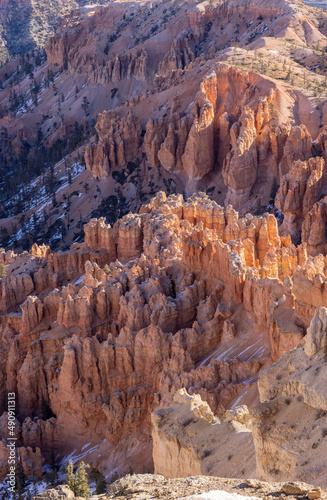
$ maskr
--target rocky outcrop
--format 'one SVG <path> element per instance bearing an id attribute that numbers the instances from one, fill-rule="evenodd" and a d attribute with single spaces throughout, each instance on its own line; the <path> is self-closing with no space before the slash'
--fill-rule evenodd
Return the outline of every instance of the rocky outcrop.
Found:
<path id="1" fill-rule="evenodd" d="M 321 158 L 317 157 L 306 161 L 299 160 L 293 163 L 289 172 L 280 179 L 280 187 L 275 200 L 276 207 L 284 214 L 284 220 L 282 230 L 287 234 L 291 234 L 294 238 L 298 240 L 302 221 L 304 220 L 315 203 L 320 199 L 323 192 L 326 176 L 325 161 Z M 307 233 L 303 242 L 307 242 L 310 237 Z M 321 241 L 317 241 L 318 246 Z M 304 226 L 307 227 L 308 223 Z"/>
<path id="2" fill-rule="evenodd" d="M 167 171 L 176 172 L 182 171 L 183 167 L 183 160 L 188 137 L 193 121 L 193 116 L 189 115 L 182 117 L 176 114 L 173 118 L 173 121 L 169 122 L 164 141 L 158 143 L 158 138 L 160 138 L 160 128 L 158 132 L 154 131 L 154 127 L 151 122 L 147 126 L 147 130 L 145 138 L 145 151 L 149 150 L 149 161 L 153 158 L 155 162 L 159 162 Z M 149 142 L 154 134 L 154 144 L 149 146 Z"/>
<path id="3" fill-rule="evenodd" d="M 21 332 L 22 334 L 29 333 L 36 326 L 40 323 L 43 315 L 43 305 L 41 300 L 37 297 L 33 296 L 29 296 L 21 307 L 22 313 L 22 321 Z"/>
<path id="4" fill-rule="evenodd" d="M 286 353 L 270 368 L 262 372 L 259 377 L 260 402 L 249 412 L 245 406 L 226 411 L 224 424 L 217 421 L 207 405 L 197 396 L 190 396 L 184 389 L 175 394 L 173 404 L 170 408 L 157 410 L 152 414 L 153 451 L 155 470 L 168 477 L 177 475 L 186 476 L 192 471 L 208 471 L 207 467 L 212 456 L 213 464 L 209 467 L 210 474 L 225 475 L 220 468 L 226 464 L 224 457 L 224 437 L 219 437 L 221 430 L 228 439 L 229 461 L 233 460 L 233 433 L 247 432 L 250 440 L 253 434 L 255 453 L 256 472 L 261 479 L 269 480 L 290 481 L 282 486 L 282 492 L 289 494 L 303 494 L 309 491 L 308 485 L 301 482 L 311 480 L 316 484 L 324 484 L 326 480 L 326 472 L 323 463 L 326 445 L 324 440 L 327 408 L 325 383 L 326 373 L 325 353 L 327 342 L 327 308 L 319 308 L 312 320 L 305 339 L 298 348 Z M 204 446 L 214 443 L 218 436 L 218 445 L 200 455 Z M 246 452 L 247 461 L 251 455 L 247 443 Z M 295 418 L 298 414 L 304 415 L 300 422 Z M 240 459 L 242 447 L 236 446 Z"/>
<path id="5" fill-rule="evenodd" d="M 15 261 L 18 257 L 18 256 L 15 252 L 11 250 L 5 251 L 5 249 L 1 248 L 0 249 L 0 262 L 4 264 L 9 264 Z"/>
<path id="6" fill-rule="evenodd" d="M 309 327 L 307 331 L 307 335 L 305 340 L 304 351 L 306 355 L 310 357 L 326 349 L 327 343 L 327 308 L 318 308 L 316 310 L 314 318 L 312 319 Z"/>
<path id="7" fill-rule="evenodd" d="M 0 258 L 8 274 L 0 282 L 0 409 L 5 412 L 6 391 L 15 391 L 21 425 L 19 446 L 26 449 L 26 469 L 30 473 L 33 460 L 41 467 L 36 448 L 49 461 L 52 447 L 61 458 L 75 452 L 105 471 L 152 468 L 150 428 L 152 411 L 157 411 L 157 442 L 167 473 L 172 475 L 184 461 L 188 472 L 229 474 L 231 465 L 244 478 L 252 462 L 240 448 L 251 449 L 249 412 L 241 405 L 252 405 L 258 400 L 257 381 L 261 369 L 284 358 L 301 343 L 317 307 L 326 305 L 326 258 L 318 253 L 325 250 L 325 182 L 326 130 L 312 143 L 326 114 L 326 107 L 284 82 L 257 73 L 268 60 L 267 75 L 281 59 L 269 47 L 273 40 L 287 52 L 286 40 L 296 36 L 295 51 L 324 47 L 324 13 L 312 14 L 299 3 L 256 1 L 247 4 L 232 0 L 215 5 L 169 3 L 137 4 L 113 1 L 106 7 L 87 6 L 63 20 L 54 38 L 47 44 L 48 60 L 39 70 L 34 67 L 36 100 L 14 109 L 21 96 L 32 91 L 22 68 L 8 78 L 4 67 L 0 72 L 4 95 L 0 109 L 5 174 L 16 168 L 12 154 L 38 165 L 40 136 L 55 155 L 60 144 L 69 151 L 85 142 L 98 114 L 97 135 L 85 149 L 87 171 L 79 171 L 82 148 L 51 169 L 51 180 L 60 186 L 52 203 L 34 195 L 38 181 L 21 190 L 17 197 L 26 212 L 22 236 L 26 239 L 44 222 L 39 238 L 47 237 L 46 227 L 55 224 L 51 231 L 62 229 L 61 247 L 77 240 L 74 230 L 82 216 L 100 212 L 117 198 L 117 213 L 135 209 L 153 193 L 163 188 L 185 194 L 167 197 L 162 191 L 136 214 L 131 213 L 109 226 L 104 219 L 92 219 L 85 226 L 85 243 L 77 243 L 65 252 L 52 253 L 48 247 L 33 245 L 30 253 L 16 254 L 0 251 Z M 281 459 L 292 475 L 297 475 L 297 449 L 282 444 L 285 433 L 290 412 L 276 374 L 266 399 L 277 397 L 284 421 L 276 413 L 264 424 L 266 406 L 257 407 L 258 446 L 267 447 L 266 463 L 262 452 L 262 472 L 278 477 Z M 306 415 L 298 399 L 304 383 L 295 377 L 307 359 L 285 366 L 296 394 L 295 409 L 305 421 Z M 324 346 L 323 325 L 318 338 L 309 329 L 307 342 L 312 366 Z M 208 405 L 222 423 L 208 422 L 199 409 Z M 1 234 L 6 241 L 6 228 L 14 230 L 19 215 L 4 220 Z M 184 386 L 193 402 L 173 401 L 175 393 Z M 0 210 L 11 216 L 15 211 L 15 197 L 9 197 Z M 276 204 L 284 215 L 284 228 L 278 227 L 282 216 L 271 202 L 280 183 Z M 176 418 L 172 405 L 183 405 L 185 416 Z M 273 436 L 275 414 L 281 429 L 281 436 Z M 202 188 L 224 207 L 202 193 L 183 199 Z M 310 68 L 320 57 L 317 50 L 310 55 Z M 311 445 L 324 446 L 322 434 Z M 217 453 L 213 444 L 217 436 L 221 444 Z M 4 184 L 16 189 L 7 175 Z M 313 324 L 325 323 L 322 313 Z M 322 78 L 317 64 L 317 83 Z M 69 173 L 70 158 L 75 162 Z M 199 440 L 208 435 L 205 445 Z"/>
<path id="8" fill-rule="evenodd" d="M 30 274 L 26 273 L 23 273 L 17 276 L 8 276 L 0 280 L 0 312 L 4 313 L 9 312 L 10 309 L 26 299 L 27 296 L 32 293 L 34 289 L 34 285 L 33 280 Z"/>
<path id="9" fill-rule="evenodd" d="M 110 225 L 105 224 L 105 218 L 100 218 L 98 219 L 92 219 L 89 223 L 84 226 L 85 238 L 85 242 L 87 246 L 91 249 L 101 248 L 107 251 L 109 255 L 112 260 L 116 257 L 116 245 L 114 232 Z"/>
<path id="10" fill-rule="evenodd" d="M 126 474 L 109 486 L 105 498 L 121 500 L 125 499 L 127 490 L 131 500 L 149 500 L 158 495 L 163 500 L 181 499 L 185 500 L 196 496 L 201 498 L 208 493 L 208 495 L 233 500 L 236 493 L 243 498 L 252 497 L 250 498 L 264 499 L 270 496 L 277 497 L 287 492 L 289 500 L 295 500 L 300 495 L 307 495 L 309 499 L 321 498 L 324 493 L 321 489 L 302 482 L 274 483 L 251 479 L 243 480 L 230 478 L 226 479 L 222 478 L 203 476 L 198 476 L 194 482 L 194 476 L 186 478 L 168 479 L 161 475 L 147 474 Z M 69 500 L 73 498 L 71 491 L 66 484 L 49 489 L 33 498 L 33 500 Z M 101 500 L 101 495 L 92 495 L 92 500 Z"/>
<path id="11" fill-rule="evenodd" d="M 33 284 L 32 295 L 21 305 L 22 316 L 1 316 L 0 333 L 3 347 L 0 365 L 6 388 L 17 393 L 19 415 L 24 419 L 21 434 L 22 446 L 40 450 L 47 460 L 52 446 L 56 453 L 68 454 L 91 442 L 109 457 L 108 468 L 121 467 L 122 456 L 129 445 L 124 439 L 142 444 L 143 454 L 151 467 L 150 414 L 159 407 L 159 417 L 165 419 L 165 407 L 171 406 L 176 391 L 186 387 L 190 395 L 199 393 L 204 405 L 208 404 L 215 415 L 224 416 L 224 407 L 235 404 L 239 398 L 256 398 L 256 380 L 261 369 L 298 345 L 304 334 L 304 327 L 314 314 L 314 304 L 324 299 L 325 259 L 308 257 L 305 245 L 296 247 L 289 238 L 280 236 L 276 219 L 272 214 L 242 217 L 229 205 L 225 210 L 203 193 L 191 196 L 185 202 L 182 195 L 167 196 L 160 191 L 138 214 L 128 214 L 111 226 L 102 219 L 92 219 L 85 227 L 85 244 L 74 244 L 70 251 L 53 254 L 45 248 L 33 248 L 33 254 L 24 254 Z M 206 474 L 213 470 L 227 476 L 231 460 L 241 475 L 244 468 L 236 455 L 229 461 L 230 448 L 221 446 L 228 459 L 219 462 L 215 452 L 200 446 L 200 429 L 204 424 L 201 416 L 198 423 L 176 423 L 176 429 L 185 439 L 185 450 L 191 469 Z M 250 424 L 245 411 L 228 412 L 227 423 L 209 425 L 208 436 L 218 433 L 221 442 L 238 443 L 242 433 L 247 449 L 251 433 L 235 431 L 238 426 Z M 165 444 L 164 437 L 157 438 L 178 457 L 179 450 L 175 440 Z M 4 281 L 16 279 L 19 269 L 9 267 L 9 275 Z M 130 463 L 133 468 L 141 466 L 136 454 L 131 453 Z M 243 319 L 254 336 L 248 340 L 242 328 Z M 167 470 L 174 471 L 175 465 L 169 462 L 171 455 L 163 453 L 167 458 Z M 185 405 L 185 416 L 190 412 L 190 402 Z M 36 414 L 36 422 L 29 417 Z"/>
<path id="12" fill-rule="evenodd" d="M 259 388 L 261 403 L 252 410 L 253 431 L 257 460 L 257 472 L 262 477 L 279 479 L 298 479 L 306 481 L 310 478 L 317 484 L 322 484 L 326 482 L 326 472 L 323 466 L 321 457 L 325 454 L 326 446 L 323 429 L 326 424 L 327 397 L 325 380 L 327 375 L 326 364 L 324 359 L 327 334 L 326 329 L 326 320 L 327 310 L 323 308 L 318 308 L 311 322 L 307 335 L 301 346 L 294 350 L 284 355 L 266 372 L 261 374 L 259 378 Z M 305 419 L 299 421 L 295 416 L 300 414 L 305 415 Z"/>
<path id="13" fill-rule="evenodd" d="M 96 127 L 99 139 L 98 143 L 92 143 L 88 145 L 85 151 L 85 159 L 88 170 L 96 177 L 103 178 L 108 176 L 112 172 L 114 168 L 120 168 L 124 166 L 138 154 L 142 130 L 136 119 L 131 114 L 126 118 L 119 118 L 114 111 L 108 111 L 99 115 Z"/>
<path id="14" fill-rule="evenodd" d="M 304 125 L 298 127 L 286 125 L 280 126 L 276 129 L 271 126 L 272 117 L 270 111 L 270 106 L 275 106 L 276 98 L 275 92 L 271 90 L 268 96 L 259 100 L 256 111 L 250 108 L 243 107 L 238 121 L 233 124 L 229 131 L 231 150 L 225 157 L 223 167 L 223 178 L 228 189 L 225 204 L 231 203 L 234 207 L 239 209 L 245 206 L 249 199 L 252 188 L 257 178 L 261 181 L 266 181 L 273 177 L 281 176 L 281 184 L 276 206 L 281 210 L 285 208 L 286 222 L 290 225 L 289 218 L 287 214 L 293 207 L 297 217 L 301 216 L 301 212 L 297 213 L 296 199 L 299 204 L 303 203 L 303 210 L 307 211 L 319 197 L 323 185 L 324 163 L 321 158 L 313 158 L 307 162 L 312 154 L 312 137 Z M 226 142 L 228 128 L 225 115 L 222 132 Z M 228 149 L 225 145 L 224 152 Z"/>
<path id="15" fill-rule="evenodd" d="M 229 190 L 225 203 L 230 203 L 238 209 L 249 197 L 250 192 L 257 176 L 257 154 L 256 133 L 254 117 L 254 111 L 248 108 L 243 108 L 241 116 L 239 121 L 231 127 L 231 152 L 227 154 L 226 159 L 224 163 L 223 170 L 224 181 Z"/>
<path id="16" fill-rule="evenodd" d="M 102 85 L 105 85 L 112 82 L 112 83 L 116 84 L 125 78 L 128 79 L 134 78 L 139 82 L 143 82 L 147 79 L 148 63 L 148 55 L 147 50 L 143 49 L 139 51 L 133 51 L 123 55 L 118 55 L 113 59 L 108 60 L 104 66 L 100 66 L 96 65 L 94 69 L 90 71 L 90 79 L 92 83 L 98 83 Z"/>
<path id="17" fill-rule="evenodd" d="M 68 485 L 60 485 L 55 488 L 48 489 L 32 498 L 34 499 L 32 500 L 69 500 L 75 498 L 75 495 Z"/>
<path id="18" fill-rule="evenodd" d="M 39 448 L 36 448 L 34 452 L 31 447 L 18 447 L 16 452 L 17 459 L 20 463 L 24 474 L 28 477 L 42 479 L 42 467 L 45 461 L 44 457 L 42 456 Z M 9 460 L 9 450 L 6 443 L 4 441 L 0 441 L 0 454 L 2 466 L 0 469 L 0 476 L 5 477 L 9 472 L 9 466 L 7 465 Z"/>
<path id="19" fill-rule="evenodd" d="M 43 244 L 44 245 L 38 245 L 35 243 L 34 243 L 31 248 L 31 255 L 38 258 L 44 258 L 51 253 L 51 251 L 50 247 Z"/>
<path id="20" fill-rule="evenodd" d="M 198 395 L 190 396 L 185 389 L 181 389 L 174 396 L 173 404 L 170 408 L 157 410 L 152 415 L 152 425 L 153 455 L 155 472 L 169 478 L 174 477 L 186 477 L 190 475 L 208 474 L 222 477 L 226 476 L 228 468 L 232 465 L 234 474 L 238 476 L 253 476 L 255 469 L 254 451 L 251 433 L 244 423 L 244 419 L 238 419 L 238 431 L 231 425 L 236 415 L 229 414 L 228 423 L 221 423 L 214 416 L 208 404 L 202 401 Z M 234 457 L 234 447 L 238 440 L 238 446 L 247 447 L 247 465 L 241 470 L 243 466 L 241 457 L 236 453 Z"/>
<path id="21" fill-rule="evenodd" d="M 150 120 L 147 125 L 146 132 L 144 139 L 144 148 L 148 161 L 152 166 L 156 166 L 160 163 L 166 170 L 176 173 L 181 173 L 187 181 L 200 179 L 213 168 L 214 162 L 214 150 L 213 141 L 214 137 L 213 122 L 213 106 L 203 95 L 194 106 L 194 112 L 185 116 L 173 115 L 170 120 Z"/>
<path id="22" fill-rule="evenodd" d="M 64 292 L 63 297 L 60 301 L 57 317 L 58 325 L 64 325 L 67 329 L 71 329 L 77 326 L 84 330 L 90 329 L 92 325 L 92 314 L 93 310 L 92 297 L 93 293 L 91 289 L 83 287 L 76 293 L 74 289 L 73 291 L 77 294 L 73 296 L 67 292 L 67 296 Z"/>
<path id="23" fill-rule="evenodd" d="M 128 214 L 119 221 L 116 222 L 113 228 L 109 225 L 105 225 L 105 218 L 93 219 L 85 226 L 85 239 L 86 243 L 90 249 L 102 249 L 108 251 L 108 260 L 113 260 L 116 258 L 129 260 L 137 257 L 141 254 L 143 247 L 143 217 L 133 214 Z"/>
<path id="24" fill-rule="evenodd" d="M 305 125 L 302 124 L 298 126 L 291 126 L 285 144 L 283 151 L 283 157 L 280 164 L 279 169 L 279 173 L 281 177 L 286 174 L 290 171 L 294 162 L 298 160 L 304 161 L 309 159 L 312 155 L 312 138 L 310 134 Z"/>
<path id="25" fill-rule="evenodd" d="M 326 234 L 327 210 L 327 198 L 325 197 L 314 204 L 311 210 L 307 214 L 302 224 L 301 233 L 301 241 L 307 245 L 307 250 L 309 254 L 315 256 L 321 253 L 325 254 L 326 252 L 327 239 Z"/>
<path id="26" fill-rule="evenodd" d="M 194 50 L 191 45 L 193 40 L 192 41 L 193 36 L 189 34 L 185 36 L 181 35 L 178 39 L 174 40 L 169 50 L 162 60 L 159 64 L 158 72 L 162 75 L 166 75 L 173 71 L 186 68 L 190 62 L 194 61 L 195 57 Z"/>
<path id="27" fill-rule="evenodd" d="M 45 45 L 48 60 L 50 64 L 56 64 L 62 67 L 63 66 L 68 64 L 68 58 L 70 49 L 76 42 L 82 31 L 80 24 L 81 18 L 76 11 L 75 14 L 69 15 L 61 21 L 60 26 L 61 29 L 69 27 L 69 29 L 64 32 L 60 30 L 53 36 L 49 39 Z"/>

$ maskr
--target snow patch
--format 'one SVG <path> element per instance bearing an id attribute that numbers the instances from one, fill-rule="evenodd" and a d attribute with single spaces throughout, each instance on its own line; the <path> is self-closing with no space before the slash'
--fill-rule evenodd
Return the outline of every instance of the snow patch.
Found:
<path id="1" fill-rule="evenodd" d="M 85 274 L 84 274 L 79 278 L 78 278 L 76 282 L 73 284 L 76 285 L 80 284 L 83 280 L 85 276 Z M 82 449 L 83 451 L 84 446 Z"/>

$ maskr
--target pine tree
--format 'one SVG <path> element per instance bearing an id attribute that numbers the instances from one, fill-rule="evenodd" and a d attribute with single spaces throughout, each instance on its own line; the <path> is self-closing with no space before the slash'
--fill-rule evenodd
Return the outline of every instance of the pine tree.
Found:
<path id="1" fill-rule="evenodd" d="M 68 466 L 67 464 L 66 483 L 69 487 L 74 493 L 76 496 L 76 489 L 75 480 L 74 469 L 72 460 L 70 460 Z"/>
<path id="2" fill-rule="evenodd" d="M 56 456 L 54 452 L 54 450 L 52 447 L 50 461 L 50 466 L 52 471 L 56 470 L 57 472 L 59 469 L 58 462 Z"/>
<path id="3" fill-rule="evenodd" d="M 75 484 L 76 490 L 75 495 L 80 496 L 87 498 L 91 495 L 91 491 L 88 485 L 85 469 L 90 466 L 86 465 L 83 461 L 79 465 L 78 469 L 75 476 Z"/>
<path id="4" fill-rule="evenodd" d="M 90 103 L 85 95 L 83 98 L 83 101 L 81 107 L 84 112 L 86 118 L 87 114 L 88 116 L 88 111 Z"/>
<path id="5" fill-rule="evenodd" d="M 100 471 L 100 476 L 96 484 L 96 493 L 98 494 L 102 494 L 106 492 L 107 488 L 107 483 L 103 474 Z"/>
<path id="6" fill-rule="evenodd" d="M 32 489 L 33 497 L 37 495 L 38 495 L 38 489 L 37 484 L 35 480 L 33 480 L 33 485 Z"/>
<path id="7" fill-rule="evenodd" d="M 25 496 L 25 499 L 23 500 L 33 500 L 32 493 L 28 490 Z"/>
<path id="8" fill-rule="evenodd" d="M 96 492 L 97 494 L 101 494 L 105 492 L 107 487 L 107 483 L 106 482 L 105 477 L 102 472 L 95 468 L 94 468 L 90 471 L 89 476 L 89 480 L 94 480 L 96 484 Z"/>
<path id="9" fill-rule="evenodd" d="M 19 500 L 20 499 L 22 499 L 25 491 L 26 491 L 27 482 L 27 478 L 24 472 L 21 460 L 19 458 L 17 466 L 16 481 L 16 486 L 15 490 L 17 491 Z"/>
<path id="10" fill-rule="evenodd" d="M 113 483 L 117 480 L 119 479 L 119 476 L 116 470 L 111 477 L 111 483 Z"/>

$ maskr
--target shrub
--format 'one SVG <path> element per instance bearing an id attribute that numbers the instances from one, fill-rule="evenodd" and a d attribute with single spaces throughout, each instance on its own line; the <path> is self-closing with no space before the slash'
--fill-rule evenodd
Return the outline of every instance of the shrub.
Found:
<path id="1" fill-rule="evenodd" d="M 106 264 L 103 269 L 103 270 L 105 273 L 107 275 L 111 274 L 111 270 L 108 264 Z"/>

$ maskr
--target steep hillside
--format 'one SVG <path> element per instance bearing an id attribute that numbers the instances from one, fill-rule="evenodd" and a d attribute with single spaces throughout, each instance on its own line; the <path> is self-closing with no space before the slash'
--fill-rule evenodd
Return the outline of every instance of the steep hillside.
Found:
<path id="1" fill-rule="evenodd" d="M 250 2 L 245 10 L 243 3 L 235 0 L 227 3 L 214 2 L 209 5 L 192 3 L 155 4 L 113 3 L 107 7 L 85 7 L 64 18 L 56 34 L 46 45 L 47 61 L 42 53 L 16 60 L 0 71 L 2 85 L 0 110 L 1 150 L 1 225 L 3 245 L 28 249 L 34 241 L 51 244 L 53 248 L 65 248 L 82 236 L 81 226 L 93 216 L 106 215 L 111 224 L 121 215 L 137 209 L 160 189 L 187 194 L 200 190 L 207 191 L 219 204 L 233 203 L 241 212 L 270 210 L 282 176 L 287 174 L 293 159 L 304 160 L 322 154 L 321 144 L 312 146 L 326 122 L 326 14 L 319 10 L 311 10 L 302 4 L 291 4 L 282 0 L 272 7 L 269 2 Z M 319 201 L 324 193 L 319 191 L 314 201 Z"/>
<path id="2" fill-rule="evenodd" d="M 58 20 L 73 10 L 85 4 L 90 4 L 95 3 L 100 4 L 107 3 L 106 1 L 88 2 L 84 0 L 23 0 L 19 1 L 15 0 L 0 0 L 0 66 L 10 59 L 19 55 L 23 55 L 30 50 L 43 48 L 49 37 L 53 35 L 58 24 Z"/>

